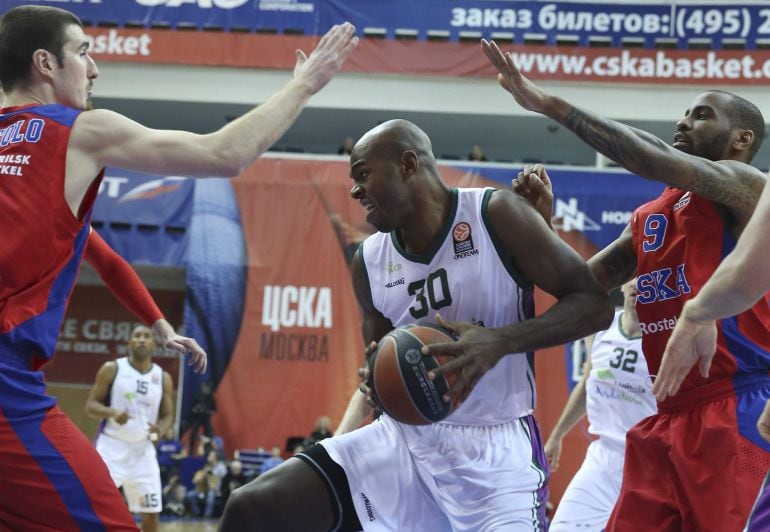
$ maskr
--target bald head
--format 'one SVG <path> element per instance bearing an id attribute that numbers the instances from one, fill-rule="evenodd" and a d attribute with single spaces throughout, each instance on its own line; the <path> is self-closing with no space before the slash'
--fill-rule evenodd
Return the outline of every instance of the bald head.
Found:
<path id="1" fill-rule="evenodd" d="M 354 152 L 362 150 L 378 156 L 398 159 L 405 151 L 411 151 L 415 153 L 421 165 L 431 168 L 435 168 L 435 161 L 430 140 L 426 133 L 413 123 L 402 119 L 395 119 L 383 123 L 370 130 L 361 137 L 354 147 Z"/>

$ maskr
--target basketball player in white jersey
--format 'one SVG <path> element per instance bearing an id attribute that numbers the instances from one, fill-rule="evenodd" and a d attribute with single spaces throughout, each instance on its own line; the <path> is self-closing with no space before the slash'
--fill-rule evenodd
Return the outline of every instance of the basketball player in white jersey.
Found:
<path id="1" fill-rule="evenodd" d="M 647 366 L 641 344 L 642 333 L 635 307 L 636 292 L 635 279 L 622 285 L 624 300 L 623 309 L 617 312 L 610 328 L 595 335 L 592 342 L 586 341 L 590 355 L 585 365 L 583 377 L 574 388 L 562 414 L 545 445 L 545 453 L 552 471 L 557 469 L 564 436 L 587 414 L 589 425 L 589 432 L 599 437 L 589 445 L 584 462 L 566 489 L 550 525 L 550 532 L 567 532 L 577 530 L 591 532 L 603 530 L 620 493 L 625 449 L 625 433 L 642 419 L 656 413 L 657 407 Z"/>
<path id="2" fill-rule="evenodd" d="M 133 329 L 129 342 L 129 355 L 103 364 L 97 373 L 96 380 L 89 394 L 85 410 L 90 417 L 105 421 L 96 441 L 96 448 L 106 464 L 117 487 L 122 487 L 131 512 L 141 514 L 143 532 L 156 532 L 158 525 L 158 514 L 162 511 L 160 469 L 157 460 L 154 442 L 170 433 L 174 422 L 173 387 L 171 376 L 151 359 L 158 348 L 152 331 L 143 325 Z"/>
<path id="3" fill-rule="evenodd" d="M 474 323 L 460 327 L 459 346 L 477 362 L 462 371 L 470 395 L 445 421 L 425 426 L 402 425 L 385 414 L 377 421 L 350 433 L 326 439 L 231 494 L 221 524 L 222 530 L 425 530 L 544 530 L 548 472 L 537 424 L 531 414 L 536 403 L 532 350 L 582 336 L 608 326 L 612 316 L 612 304 L 578 254 L 556 236 L 530 204 L 509 191 L 489 189 L 449 189 L 440 177 L 428 136 L 413 123 L 394 119 L 369 131 L 356 143 L 350 158 L 351 196 L 363 206 L 367 219 L 379 232 L 365 240 L 354 256 L 352 268 L 354 288 L 363 312 L 364 345 L 374 343 L 393 328 L 420 321 L 435 321 L 438 310 L 447 319 Z M 556 297 L 557 303 L 540 316 L 534 318 L 533 283 Z M 366 396 L 358 392 L 353 404 L 366 405 Z"/>

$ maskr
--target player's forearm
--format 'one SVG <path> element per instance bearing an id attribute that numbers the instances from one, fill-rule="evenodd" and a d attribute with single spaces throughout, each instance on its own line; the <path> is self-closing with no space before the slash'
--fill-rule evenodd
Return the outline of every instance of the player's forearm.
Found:
<path id="1" fill-rule="evenodd" d="M 552 438 L 563 439 L 572 429 L 586 414 L 586 379 L 582 378 L 575 386 L 559 419 L 553 429 L 551 435 Z"/>
<path id="2" fill-rule="evenodd" d="M 169 436 L 173 427 L 174 423 L 174 418 L 173 414 L 169 414 L 159 417 L 157 424 L 158 434 L 161 438 Z"/>
<path id="3" fill-rule="evenodd" d="M 565 295 L 543 314 L 537 317 L 497 329 L 506 353 L 521 353 L 564 343 L 581 338 L 608 327 L 614 315 L 614 309 L 606 292 L 593 290 L 589 292 L 575 292 Z"/>
<path id="4" fill-rule="evenodd" d="M 674 186 L 680 185 L 677 161 L 679 153 L 657 137 L 646 132 L 580 109 L 557 97 L 550 97 L 545 114 L 563 125 L 600 153 L 632 172 L 648 179 L 653 179 Z"/>
<path id="5" fill-rule="evenodd" d="M 244 115 L 228 124 L 218 131 L 207 136 L 213 152 L 226 155 L 219 160 L 228 161 L 228 167 L 216 172 L 221 175 L 238 175 L 258 157 L 276 142 L 296 120 L 312 94 L 310 86 L 299 79 L 294 79 L 263 103 Z"/>
<path id="6" fill-rule="evenodd" d="M 357 389 L 353 394 L 351 398 L 341 421 L 335 433 L 335 436 L 347 433 L 357 429 L 372 412 L 371 408 L 366 401 L 366 396 Z"/>
<path id="7" fill-rule="evenodd" d="M 91 400 L 86 402 L 85 408 L 85 412 L 87 416 L 93 419 L 102 420 L 116 417 L 118 414 L 116 410 L 97 401 Z"/>

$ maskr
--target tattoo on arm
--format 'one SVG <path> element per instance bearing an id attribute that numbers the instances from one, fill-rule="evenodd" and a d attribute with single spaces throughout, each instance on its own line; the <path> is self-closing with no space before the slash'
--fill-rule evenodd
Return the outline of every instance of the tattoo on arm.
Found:
<path id="1" fill-rule="evenodd" d="M 639 155 L 640 141 L 651 144 L 655 147 L 666 146 L 659 138 L 614 121 L 587 113 L 573 106 L 562 123 L 584 141 L 599 152 L 628 169 L 639 172 L 652 162 Z"/>

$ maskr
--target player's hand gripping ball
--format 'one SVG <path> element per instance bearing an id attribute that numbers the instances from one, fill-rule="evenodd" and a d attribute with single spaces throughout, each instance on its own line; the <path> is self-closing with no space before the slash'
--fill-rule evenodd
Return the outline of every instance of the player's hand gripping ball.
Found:
<path id="1" fill-rule="evenodd" d="M 427 373 L 442 363 L 442 357 L 421 354 L 421 348 L 426 345 L 456 341 L 450 332 L 434 324 L 414 324 L 395 329 L 384 336 L 368 360 L 371 394 L 375 402 L 390 416 L 400 422 L 412 425 L 425 425 L 442 420 L 451 414 L 456 405 L 443 399 L 454 379 L 453 375 L 445 376 L 439 375 L 432 381 L 428 379 Z"/>

